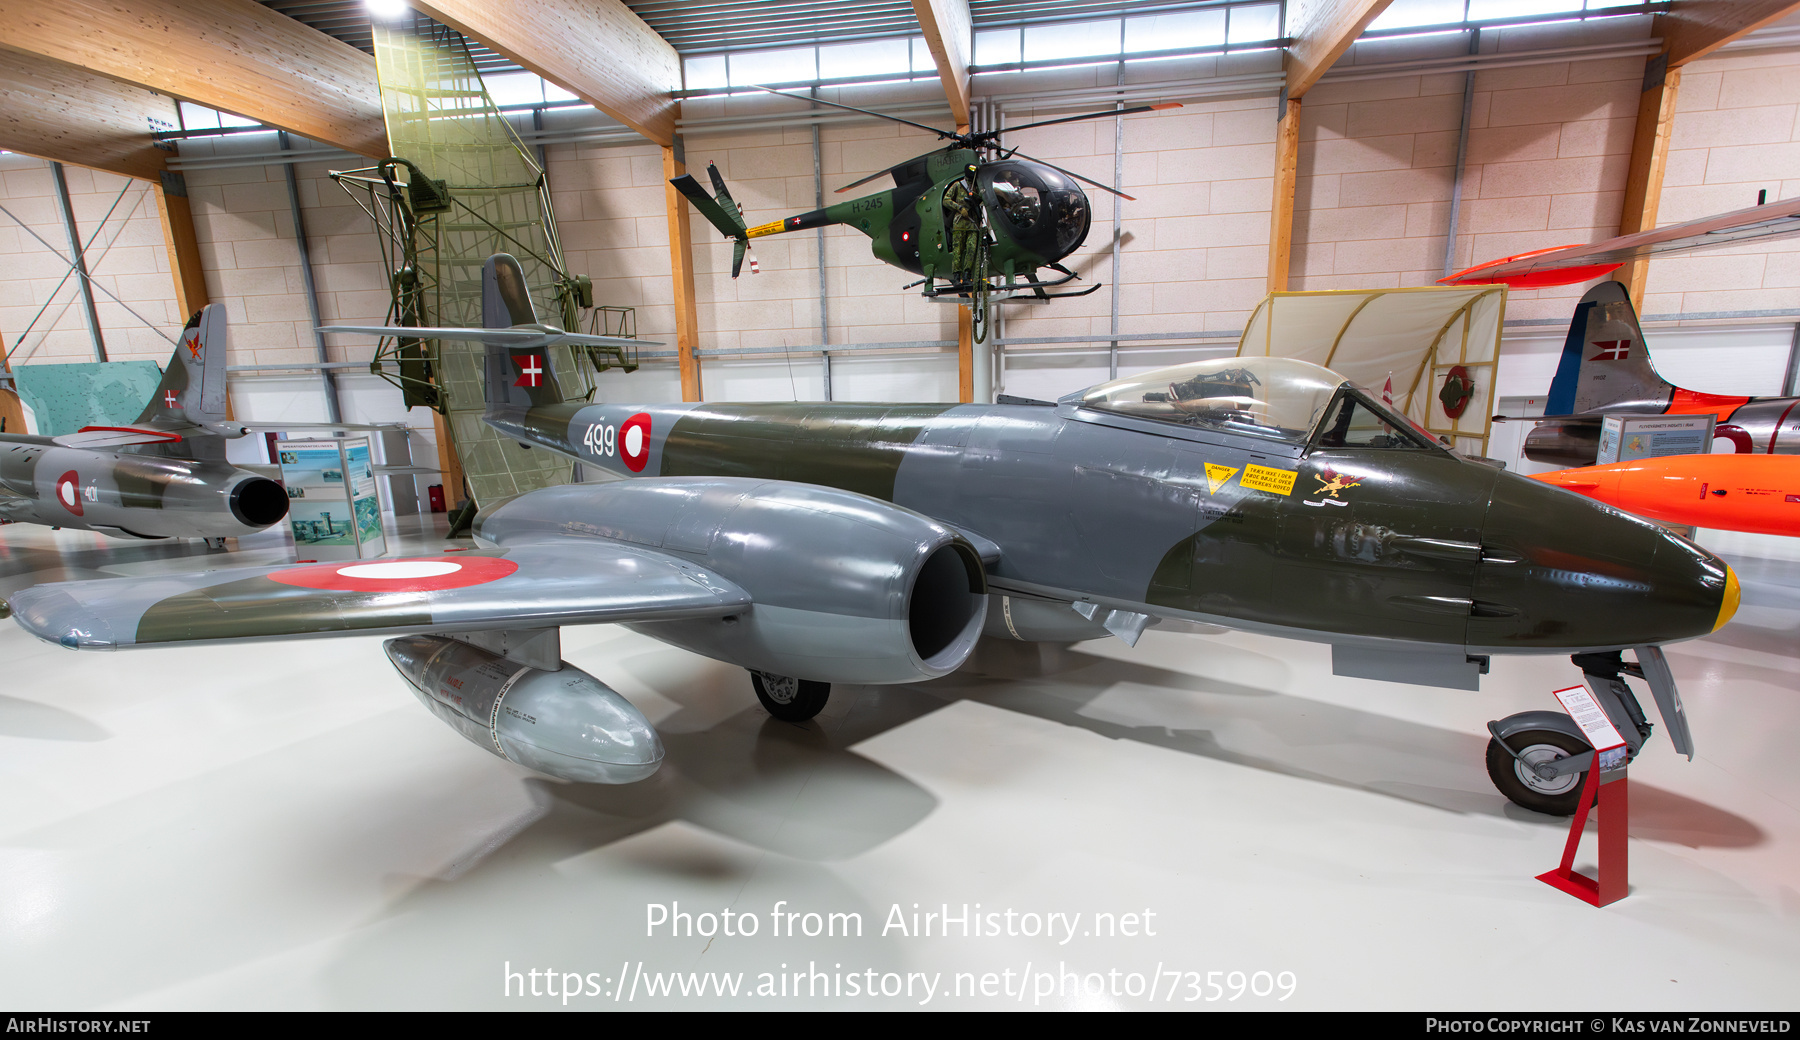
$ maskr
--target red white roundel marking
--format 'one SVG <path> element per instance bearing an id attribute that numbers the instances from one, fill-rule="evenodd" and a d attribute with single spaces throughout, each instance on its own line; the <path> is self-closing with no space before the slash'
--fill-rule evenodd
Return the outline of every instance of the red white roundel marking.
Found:
<path id="1" fill-rule="evenodd" d="M 367 592 L 415 592 L 447 590 L 485 584 L 505 577 L 517 571 L 517 563 L 497 557 L 463 556 L 459 558 L 439 557 L 330 563 L 291 568 L 267 575 L 273 581 L 292 586 L 330 591 Z"/>
<path id="2" fill-rule="evenodd" d="M 633 472 L 642 472 L 648 460 L 652 426 L 651 417 L 646 413 L 638 413 L 621 424 L 618 435 L 618 450 L 625 465 Z"/>
<path id="3" fill-rule="evenodd" d="M 57 499 L 68 511 L 77 516 L 83 516 L 82 494 L 78 472 L 70 470 L 58 479 L 56 490 Z"/>

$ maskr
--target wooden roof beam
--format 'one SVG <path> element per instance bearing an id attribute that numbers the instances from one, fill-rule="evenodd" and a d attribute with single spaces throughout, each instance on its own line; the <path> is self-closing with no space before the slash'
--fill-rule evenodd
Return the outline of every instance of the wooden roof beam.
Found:
<path id="1" fill-rule="evenodd" d="M 1744 35 L 1800 10 L 1800 3 L 1793 0 L 1675 0 L 1666 12 L 1656 18 L 1654 33 L 1664 41 L 1664 49 L 1669 67 L 1678 67 L 1699 58 Z"/>
<path id="2" fill-rule="evenodd" d="M 389 155 L 373 57 L 252 0 L 60 0 L 0 0 L 0 50 L 12 57 L 48 59 L 256 121 L 358 154 L 382 159 Z"/>
<path id="3" fill-rule="evenodd" d="M 1286 34 L 1293 40 L 1286 52 L 1286 89 L 1288 99 L 1300 99 L 1335 63 L 1356 40 L 1371 22 L 1389 6 L 1392 0 L 1292 0 L 1288 3 Z"/>
<path id="4" fill-rule="evenodd" d="M 682 64 L 674 48 L 619 0 L 535 0 L 531 3 L 496 5 L 487 0 L 409 0 L 413 8 L 473 39 L 571 93 L 654 142 L 667 147 L 674 143 L 677 103 L 670 95 L 682 86 Z"/>
<path id="5" fill-rule="evenodd" d="M 15 54 L 0 62 L 0 148 L 44 159 L 151 181 L 160 181 L 168 153 L 155 147 L 151 135 L 155 127 L 173 128 L 177 123 L 174 100 L 142 88 L 121 83 L 93 72 L 35 56 Z"/>
<path id="6" fill-rule="evenodd" d="M 968 0 L 912 0 L 912 4 L 937 67 L 956 125 L 961 129 L 970 125 L 970 98 L 969 69 L 972 51 L 972 19 Z"/>

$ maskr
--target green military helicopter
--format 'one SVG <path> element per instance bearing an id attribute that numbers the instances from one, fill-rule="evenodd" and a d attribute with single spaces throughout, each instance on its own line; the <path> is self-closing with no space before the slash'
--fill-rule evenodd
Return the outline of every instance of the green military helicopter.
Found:
<path id="1" fill-rule="evenodd" d="M 1079 181 L 1131 200 L 1132 196 L 1068 170 L 1003 147 L 998 140 L 1003 133 L 1077 121 L 1183 107 L 1176 102 L 1094 112 L 976 133 L 959 133 L 847 105 L 761 88 L 773 94 L 887 119 L 936 134 L 949 145 L 837 189 L 840 194 L 891 174 L 894 188 L 750 228 L 714 165 L 707 168 L 715 192 L 710 194 L 689 174 L 671 181 L 720 232 L 736 241 L 732 275 L 738 277 L 751 238 L 836 224 L 848 225 L 869 236 L 874 257 L 923 277 L 905 288 L 921 286 L 928 297 L 951 295 L 969 301 L 976 342 L 985 339 L 989 299 L 996 293 L 1005 296 L 1029 292 L 1042 299 L 1091 294 L 1099 285 L 1077 292 L 1053 294 L 1047 291 L 1078 277 L 1059 262 L 1083 244 L 1091 224 L 1091 207 Z M 1056 277 L 1040 278 L 1042 268 L 1058 273 Z"/>

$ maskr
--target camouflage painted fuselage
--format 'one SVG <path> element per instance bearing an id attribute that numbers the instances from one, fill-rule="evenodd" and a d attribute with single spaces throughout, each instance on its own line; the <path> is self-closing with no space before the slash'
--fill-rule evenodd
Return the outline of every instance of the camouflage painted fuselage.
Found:
<path id="1" fill-rule="evenodd" d="M 488 420 L 503 432 L 621 476 L 719 475 L 784 479 L 850 490 L 917 511 L 997 544 L 1001 553 L 988 575 L 995 590 L 1350 645 L 1459 647 L 1471 653 L 1555 653 L 1631 647 L 1705 635 L 1719 625 L 1727 598 L 1727 568 L 1712 555 L 1660 528 L 1581 498 L 1443 451 L 1310 448 L 1098 411 L 1067 401 L 1057 405 L 713 404 L 550 404 L 492 409 Z"/>

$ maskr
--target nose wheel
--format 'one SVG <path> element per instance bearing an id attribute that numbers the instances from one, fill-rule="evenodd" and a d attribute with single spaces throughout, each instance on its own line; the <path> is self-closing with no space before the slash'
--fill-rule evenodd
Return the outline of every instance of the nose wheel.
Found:
<path id="1" fill-rule="evenodd" d="M 826 704 L 832 686 L 828 683 L 780 676 L 758 671 L 750 671 L 752 684 L 759 701 L 772 717 L 789 722 L 804 722 L 816 716 Z"/>
<path id="2" fill-rule="evenodd" d="M 1585 741 L 1568 734 L 1545 729 L 1517 731 L 1508 736 L 1507 743 L 1517 755 L 1511 753 L 1494 738 L 1489 741 L 1486 754 L 1487 771 L 1496 788 L 1511 801 L 1525 808 L 1551 815 L 1570 816 L 1576 811 L 1587 771 L 1573 771 L 1545 777 L 1535 767 L 1547 767 L 1558 761 L 1591 752 Z"/>

